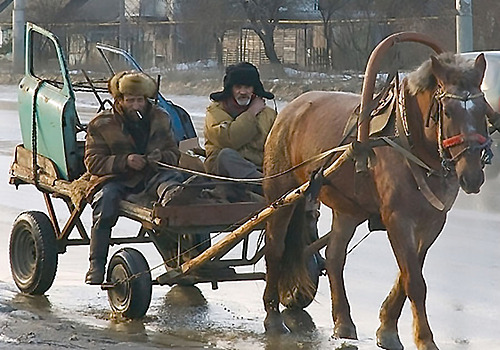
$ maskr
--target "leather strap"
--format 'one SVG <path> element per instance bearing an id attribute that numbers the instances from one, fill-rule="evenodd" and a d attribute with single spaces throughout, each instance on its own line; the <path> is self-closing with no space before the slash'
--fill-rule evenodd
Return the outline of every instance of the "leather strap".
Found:
<path id="1" fill-rule="evenodd" d="M 397 100 L 396 117 L 396 126 L 402 147 L 411 153 L 410 143 L 408 138 L 409 134 L 407 131 L 408 129 L 405 125 L 406 116 L 405 95 L 405 85 L 403 82 L 401 92 L 396 84 L 395 91 Z M 416 163 L 408 161 L 410 160 L 405 155 L 405 161 L 409 168 L 417 184 L 418 189 L 426 199 L 432 206 L 442 212 L 447 207 L 443 203 L 434 193 L 430 188 L 422 171 L 418 168 Z"/>

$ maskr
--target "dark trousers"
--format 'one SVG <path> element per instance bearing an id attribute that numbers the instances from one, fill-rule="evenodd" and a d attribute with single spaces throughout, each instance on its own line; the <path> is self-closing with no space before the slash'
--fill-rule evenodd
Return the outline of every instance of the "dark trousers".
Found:
<path id="1" fill-rule="evenodd" d="M 215 169 L 216 174 L 229 177 L 249 179 L 254 178 L 260 178 L 263 174 L 255 164 L 247 160 L 240 155 L 236 150 L 228 148 L 223 148 L 219 153 L 216 158 Z"/>
<path id="2" fill-rule="evenodd" d="M 247 179 L 260 178 L 264 175 L 259 168 L 253 163 L 242 157 L 236 150 L 228 148 L 223 148 L 219 153 L 216 159 L 215 168 L 216 175 L 220 175 L 235 178 Z M 234 183 L 229 183 L 222 185 L 221 190 L 228 199 L 236 201 L 244 198 L 246 189 L 248 189 L 263 196 L 262 187 L 259 185 L 249 185 Z"/>
<path id="3" fill-rule="evenodd" d="M 105 183 L 101 189 L 94 195 L 91 205 L 93 210 L 92 215 L 93 222 L 91 231 L 90 254 L 90 260 L 102 260 L 106 261 L 110 237 L 112 228 L 116 225 L 119 214 L 119 202 L 129 194 L 143 191 L 150 195 L 153 201 L 157 199 L 156 189 L 162 183 L 166 183 L 172 186 L 179 185 L 186 178 L 183 174 L 173 170 L 168 169 L 160 171 L 137 188 L 132 188 L 126 187 L 123 183 L 116 181 L 112 181 Z"/>

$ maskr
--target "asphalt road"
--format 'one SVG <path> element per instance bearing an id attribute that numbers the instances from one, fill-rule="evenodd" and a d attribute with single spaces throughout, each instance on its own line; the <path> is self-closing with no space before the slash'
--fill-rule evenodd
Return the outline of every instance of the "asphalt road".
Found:
<path id="1" fill-rule="evenodd" d="M 88 265 L 88 247 L 70 247 L 67 252 L 59 257 L 58 272 L 53 286 L 42 299 L 45 311 L 65 325 L 73 325 L 77 337 L 86 337 L 79 325 L 102 332 L 113 339 L 169 348 L 273 349 L 326 349 L 341 348 L 345 341 L 331 339 L 332 325 L 328 280 L 321 277 L 317 297 L 302 316 L 303 325 L 313 325 L 313 332 L 294 334 L 274 339 L 265 337 L 263 323 L 265 316 L 261 300 L 265 284 L 260 281 L 219 283 L 219 290 L 211 290 L 210 284 L 201 284 L 196 288 L 154 287 L 151 307 L 143 320 L 132 323 L 117 322 L 111 318 L 106 294 L 97 287 L 87 286 L 83 282 Z M 429 252 L 424 271 L 428 286 L 428 312 L 435 339 L 441 349 L 450 350 L 500 349 L 500 305 L 498 301 L 500 286 L 500 217 L 498 210 L 496 170 L 490 170 L 488 182 L 479 196 L 460 195 L 456 207 L 452 210 L 443 233 Z M 359 349 L 376 349 L 375 332 L 378 325 L 378 309 L 396 277 L 396 265 L 384 232 L 377 232 L 370 235 L 348 258 L 345 276 L 354 321 L 357 325 L 359 340 L 346 342 Z M 8 172 L 14 146 L 20 142 L 14 87 L 0 87 L 0 226 L 0 302 L 10 305 L 16 303 L 21 310 L 36 312 L 38 306 L 18 293 L 10 275 L 8 245 L 11 225 L 17 215 L 23 210 L 44 210 L 43 197 L 33 186 L 22 186 L 17 190 L 8 183 Z M 171 98 L 190 112 L 199 132 L 203 121 L 204 109 L 208 101 L 205 97 L 177 96 Z M 407 349 L 413 349 L 411 311 L 406 304 L 399 325 L 401 339 Z M 119 235 L 137 232 L 138 224 L 121 219 L 113 234 Z M 139 246 L 151 266 L 159 265 L 162 261 L 153 246 Z M 327 208 L 322 208 L 319 231 L 327 233 L 330 223 L 330 216 Z M 117 344 L 95 337 L 90 347 L 107 348 Z M 55 203 L 60 222 L 64 224 L 68 214 L 62 203 Z M 82 217 L 85 227 L 90 228 L 90 211 L 85 211 Z M 363 227 L 357 231 L 353 244 L 363 237 L 367 229 Z M 65 339 L 50 348 L 68 347 L 72 341 Z M 0 317 L 16 320 L 15 316 L 0 308 Z M 0 345 L 12 345 L 2 335 L 5 331 L 0 333 Z M 262 261 L 255 267 L 255 271 L 265 271 Z M 119 248 L 113 246 L 110 255 Z M 20 346 L 31 343 L 21 341 Z"/>

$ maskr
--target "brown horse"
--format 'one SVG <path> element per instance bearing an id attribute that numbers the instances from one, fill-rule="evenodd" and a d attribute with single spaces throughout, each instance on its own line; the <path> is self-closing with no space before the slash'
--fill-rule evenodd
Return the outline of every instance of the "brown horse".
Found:
<path id="1" fill-rule="evenodd" d="M 332 209 L 334 219 L 326 251 L 326 269 L 330 284 L 335 337 L 356 339 L 357 335 L 346 294 L 343 275 L 347 246 L 354 234 L 356 227 L 370 218 L 378 217 L 385 228 L 399 267 L 398 277 L 380 309 L 380 326 L 377 331 L 377 344 L 384 349 L 403 349 L 398 334 L 398 320 L 407 297 L 411 304 L 414 322 L 414 339 L 419 350 L 437 349 L 427 318 L 426 303 L 426 285 L 422 272 L 425 257 L 428 250 L 440 233 L 460 187 L 467 193 L 478 193 L 484 180 L 482 157 L 490 142 L 485 115 L 488 107 L 480 88 L 486 64 L 483 54 L 472 61 L 465 61 L 451 53 L 432 57 L 404 79 L 399 89 L 398 121 L 389 131 L 395 141 L 407 149 L 415 158 L 405 156 L 399 149 L 388 145 L 373 148 L 374 156 L 367 172 L 356 172 L 355 161 L 348 161 L 326 177 L 320 191 L 319 200 Z M 314 164 L 299 167 L 292 172 L 285 171 L 314 156 L 339 145 L 343 137 L 343 131 L 350 115 L 360 102 L 360 95 L 338 92 L 308 92 L 295 99 L 279 114 L 265 145 L 264 171 L 266 176 L 286 172 L 283 176 L 272 178 L 263 184 L 267 200 L 272 201 L 308 180 L 311 174 L 319 165 Z M 314 292 L 308 277 L 305 261 L 304 245 L 310 243 L 310 234 L 307 230 L 304 199 L 281 208 L 267 221 L 266 244 L 267 283 L 263 299 L 267 316 L 264 323 L 268 332 L 287 332 L 279 311 L 279 304 L 285 296 L 300 289 L 303 294 Z M 355 141 L 355 135 L 346 141 Z"/>

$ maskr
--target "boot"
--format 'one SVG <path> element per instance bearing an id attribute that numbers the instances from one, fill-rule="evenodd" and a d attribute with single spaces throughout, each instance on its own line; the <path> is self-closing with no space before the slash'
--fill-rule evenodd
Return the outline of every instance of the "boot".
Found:
<path id="1" fill-rule="evenodd" d="M 104 280 L 105 268 L 108 252 L 111 229 L 92 229 L 91 235 L 90 246 L 90 266 L 85 278 L 85 283 L 91 285 L 97 285 L 102 284 Z"/>

